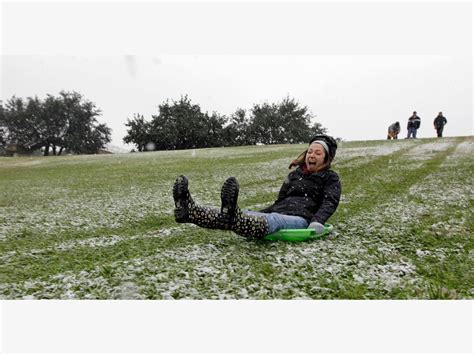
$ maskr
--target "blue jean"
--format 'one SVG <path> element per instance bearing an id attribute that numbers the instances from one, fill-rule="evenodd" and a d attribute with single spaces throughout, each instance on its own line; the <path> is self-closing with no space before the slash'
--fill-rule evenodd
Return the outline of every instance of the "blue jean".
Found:
<path id="1" fill-rule="evenodd" d="M 408 128 L 408 133 L 407 138 L 410 138 L 411 134 L 413 138 L 416 138 L 417 130 L 416 128 L 410 127 L 412 128 Z"/>
<path id="2" fill-rule="evenodd" d="M 264 213 L 245 210 L 244 213 L 250 215 L 258 216 L 266 218 L 268 222 L 269 226 L 269 230 L 268 235 L 281 229 L 303 229 L 308 227 L 308 221 L 302 217 L 298 216 L 287 215 L 276 213 Z"/>

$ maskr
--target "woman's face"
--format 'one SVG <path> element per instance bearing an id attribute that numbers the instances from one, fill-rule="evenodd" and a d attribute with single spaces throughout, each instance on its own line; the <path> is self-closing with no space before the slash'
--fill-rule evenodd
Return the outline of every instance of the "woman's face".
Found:
<path id="1" fill-rule="evenodd" d="M 316 143 L 312 143 L 309 147 L 307 152 L 305 161 L 308 171 L 313 172 L 311 173 L 316 172 L 320 170 L 320 169 L 324 167 L 324 160 L 326 153 L 324 149 L 320 144 Z"/>

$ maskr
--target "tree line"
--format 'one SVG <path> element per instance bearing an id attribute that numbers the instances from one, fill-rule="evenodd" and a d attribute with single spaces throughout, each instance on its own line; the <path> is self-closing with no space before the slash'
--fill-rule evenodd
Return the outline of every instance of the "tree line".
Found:
<path id="1" fill-rule="evenodd" d="M 202 112 L 200 106 L 192 103 L 187 95 L 177 100 L 167 100 L 158 106 L 158 114 L 152 115 L 150 121 L 145 120 L 144 116 L 138 113 L 126 120 L 127 134 L 124 138 L 124 142 L 135 145 L 138 151 L 155 150 L 166 150 L 245 145 L 299 143 L 307 142 L 313 135 L 327 132 L 320 123 L 310 123 L 313 117 L 308 108 L 299 104 L 294 98 L 287 97 L 277 103 L 254 104 L 250 110 L 238 109 L 228 117 L 215 112 Z"/>
<path id="2" fill-rule="evenodd" d="M 127 134 L 123 139 L 124 143 L 133 144 L 138 151 L 155 150 L 166 150 L 245 145 L 299 143 L 307 142 L 313 135 L 325 133 L 326 129 L 319 123 L 312 123 L 313 116 L 307 107 L 288 96 L 276 103 L 255 104 L 248 110 L 239 108 L 229 116 L 222 115 L 216 112 L 203 112 L 200 106 L 191 102 L 190 98 L 186 95 L 177 100 L 167 100 L 158 106 L 158 113 L 151 116 L 151 120 L 147 121 L 139 112 L 126 120 Z M 58 96 L 48 94 L 44 100 L 37 97 L 20 98 L 14 96 L 3 104 L 0 100 L 0 149 L 13 144 L 20 148 L 19 151 L 26 154 L 40 150 L 46 155 L 60 155 L 64 152 L 76 154 L 94 154 L 111 142 L 111 129 L 105 124 L 97 122 L 101 112 L 93 102 L 85 99 L 77 92 L 61 91 Z"/>
<path id="3" fill-rule="evenodd" d="M 111 130 L 107 125 L 98 123 L 97 118 L 101 113 L 94 103 L 83 98 L 80 93 L 61 91 L 57 97 L 48 94 L 43 100 L 35 96 L 24 99 L 13 96 L 4 104 L 0 102 L 0 146 L 9 144 L 13 144 L 19 147 L 19 151 L 26 154 L 41 149 L 45 155 L 59 155 L 64 151 L 76 154 L 91 154 L 96 153 L 111 141 Z"/>

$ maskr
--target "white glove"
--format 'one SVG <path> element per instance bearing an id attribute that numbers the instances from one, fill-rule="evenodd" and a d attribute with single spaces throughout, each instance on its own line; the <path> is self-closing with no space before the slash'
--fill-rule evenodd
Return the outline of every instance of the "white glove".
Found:
<path id="1" fill-rule="evenodd" d="M 314 229 L 316 232 L 316 234 L 319 234 L 323 232 L 324 230 L 324 225 L 320 224 L 322 223 L 315 222 L 311 222 L 307 228 L 308 229 Z"/>

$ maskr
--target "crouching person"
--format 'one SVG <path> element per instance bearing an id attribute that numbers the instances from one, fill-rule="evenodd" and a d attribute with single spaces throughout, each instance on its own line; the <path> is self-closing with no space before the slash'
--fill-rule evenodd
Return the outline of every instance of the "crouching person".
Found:
<path id="1" fill-rule="evenodd" d="M 397 121 L 388 127 L 388 130 L 387 139 L 398 139 L 398 135 L 400 132 L 400 123 Z"/>
<path id="2" fill-rule="evenodd" d="M 212 229 L 230 230 L 246 238 L 260 239 L 281 229 L 293 229 L 312 228 L 319 234 L 324 230 L 324 224 L 337 209 L 341 193 L 341 186 L 339 176 L 331 168 L 331 163 L 335 156 L 337 148 L 337 143 L 332 137 L 325 135 L 318 135 L 312 138 L 307 149 L 302 153 L 290 164 L 289 168 L 297 167 L 289 173 L 283 184 L 276 200 L 272 205 L 260 211 L 241 210 L 238 206 L 239 183 L 234 177 L 229 177 L 224 183 L 221 190 L 221 208 L 202 206 L 194 201 L 189 191 L 189 181 L 183 174 L 177 178 L 173 187 L 173 195 L 175 206 L 174 214 L 177 223 L 193 223 L 201 227 Z"/>

